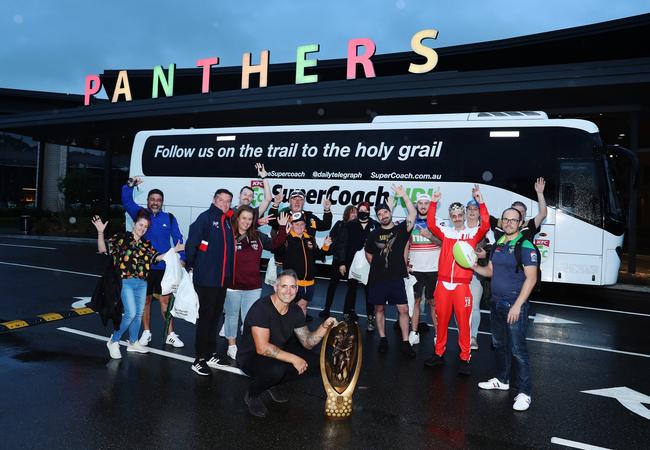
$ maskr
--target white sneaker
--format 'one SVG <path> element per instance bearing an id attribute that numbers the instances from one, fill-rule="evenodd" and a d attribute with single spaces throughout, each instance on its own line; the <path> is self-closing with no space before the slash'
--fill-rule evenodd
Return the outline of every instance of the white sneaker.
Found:
<path id="1" fill-rule="evenodd" d="M 137 341 L 134 343 L 129 342 L 127 346 L 127 352 L 148 353 L 149 351 L 148 347 L 143 346 Z"/>
<path id="2" fill-rule="evenodd" d="M 473 350 L 478 350 L 479 348 L 477 340 L 477 337 L 471 337 L 470 344 L 470 349 Z"/>
<path id="3" fill-rule="evenodd" d="M 110 357 L 113 359 L 121 359 L 122 355 L 121 354 L 119 342 L 112 342 L 112 334 L 111 336 L 106 344 L 109 351 Z"/>
<path id="4" fill-rule="evenodd" d="M 152 339 L 152 335 L 150 331 L 151 330 L 144 330 L 138 342 L 142 346 L 147 346 L 151 340 Z"/>
<path id="5" fill-rule="evenodd" d="M 509 390 L 509 384 L 504 383 L 500 382 L 497 378 L 493 378 L 485 382 L 482 382 L 478 383 L 478 387 L 482 389 L 491 390 Z"/>
<path id="6" fill-rule="evenodd" d="M 531 401 L 531 397 L 523 393 L 519 393 L 515 398 L 515 401 L 513 405 L 513 409 L 517 411 L 525 411 L 529 408 Z"/>
<path id="7" fill-rule="evenodd" d="M 175 332 L 170 332 L 167 337 L 165 342 L 167 343 L 165 344 L 171 345 L 176 348 L 180 348 L 184 347 L 184 343 L 183 342 Z"/>
<path id="8" fill-rule="evenodd" d="M 235 345 L 230 345 L 229 347 L 228 345 L 227 356 L 234 360 L 236 360 L 237 348 L 237 346 Z"/>
<path id="9" fill-rule="evenodd" d="M 420 343 L 420 340 L 419 333 L 415 331 L 411 331 L 409 334 L 408 340 L 411 345 L 415 345 Z"/>

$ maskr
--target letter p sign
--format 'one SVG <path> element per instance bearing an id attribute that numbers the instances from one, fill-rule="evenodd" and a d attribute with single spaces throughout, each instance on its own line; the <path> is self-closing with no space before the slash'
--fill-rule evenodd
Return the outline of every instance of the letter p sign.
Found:
<path id="1" fill-rule="evenodd" d="M 84 106 L 90 106 L 90 96 L 97 94 L 100 90 L 102 85 L 100 79 L 98 75 L 87 75 L 85 82 Z"/>

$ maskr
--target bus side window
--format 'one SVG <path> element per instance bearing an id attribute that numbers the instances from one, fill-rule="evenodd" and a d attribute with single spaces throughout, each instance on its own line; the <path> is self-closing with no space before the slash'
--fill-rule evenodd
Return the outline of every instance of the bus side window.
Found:
<path id="1" fill-rule="evenodd" d="M 593 160 L 576 160 L 566 159 L 560 161 L 560 193 L 559 204 L 561 209 L 581 219 L 593 224 L 602 225 L 602 215 L 596 169 Z"/>

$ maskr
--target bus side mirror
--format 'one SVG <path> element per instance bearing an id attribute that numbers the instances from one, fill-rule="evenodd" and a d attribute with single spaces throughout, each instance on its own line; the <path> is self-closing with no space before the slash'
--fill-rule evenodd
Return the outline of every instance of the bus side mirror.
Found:
<path id="1" fill-rule="evenodd" d="M 575 185 L 567 183 L 561 186 L 561 196 L 562 200 L 561 205 L 562 207 L 571 208 L 575 208 Z"/>

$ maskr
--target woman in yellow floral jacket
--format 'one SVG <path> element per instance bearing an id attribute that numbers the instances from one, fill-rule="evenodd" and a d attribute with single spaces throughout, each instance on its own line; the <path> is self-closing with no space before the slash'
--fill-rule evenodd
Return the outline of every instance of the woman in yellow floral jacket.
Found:
<path id="1" fill-rule="evenodd" d="M 116 359 L 122 358 L 119 346 L 119 340 L 128 328 L 130 340 L 127 347 L 127 352 L 148 353 L 148 348 L 137 343 L 146 296 L 147 280 L 151 264 L 162 259 L 164 255 L 157 252 L 148 240 L 142 238 L 150 224 L 149 212 L 143 209 L 137 214 L 132 233 L 117 233 L 108 240 L 108 252 L 104 238 L 104 231 L 108 223 L 103 223 L 98 216 L 93 217 L 92 222 L 98 232 L 98 252 L 112 255 L 114 267 L 119 271 L 122 283 L 121 296 L 124 309 L 124 313 L 119 330 L 115 331 L 111 336 L 107 344 L 111 358 Z M 184 244 L 178 243 L 172 251 L 179 252 L 184 250 Z"/>

